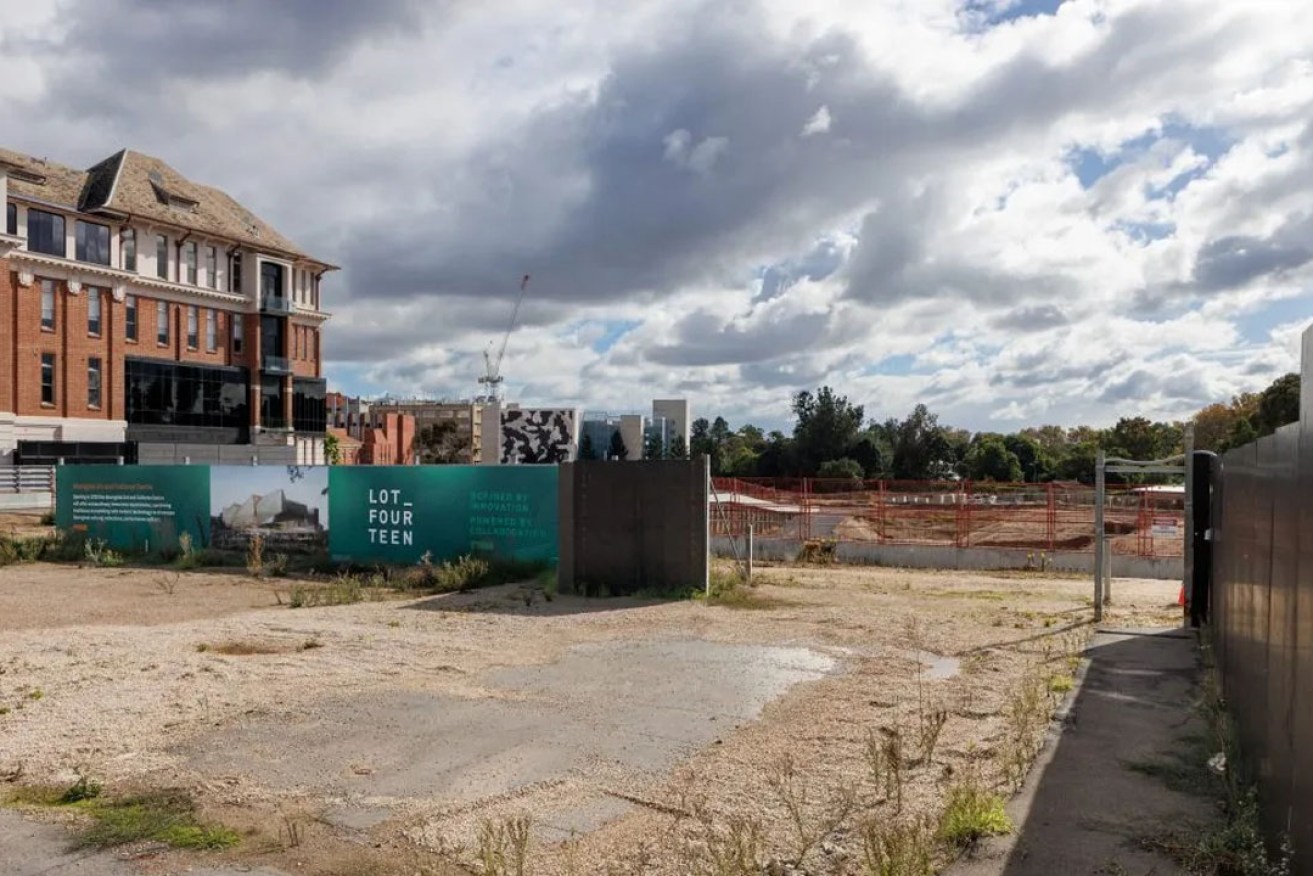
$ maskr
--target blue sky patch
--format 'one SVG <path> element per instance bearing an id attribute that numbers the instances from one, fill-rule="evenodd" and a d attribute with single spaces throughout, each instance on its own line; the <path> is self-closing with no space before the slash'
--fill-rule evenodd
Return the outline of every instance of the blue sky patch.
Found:
<path id="1" fill-rule="evenodd" d="M 602 354 L 610 350 L 627 333 L 638 327 L 641 323 L 635 320 L 612 320 L 602 322 L 603 334 L 593 342 L 592 348 L 595 353 Z"/>
<path id="2" fill-rule="evenodd" d="M 1063 0 L 967 0 L 962 10 L 974 20 L 980 22 L 984 29 L 1018 19 L 1055 14 Z"/>
<path id="3" fill-rule="evenodd" d="M 1234 145 L 1236 139 L 1221 128 L 1208 126 L 1196 127 L 1173 117 L 1163 119 L 1161 127 L 1125 141 L 1114 150 L 1106 153 L 1087 147 L 1075 147 L 1068 153 L 1067 162 L 1079 180 L 1083 189 L 1087 190 L 1118 167 L 1141 156 L 1156 143 L 1165 139 L 1187 143 L 1198 154 L 1207 159 L 1207 164 L 1179 176 L 1160 189 L 1151 190 L 1151 195 L 1156 198 L 1172 197 L 1194 179 L 1204 174 L 1208 168 Z"/>

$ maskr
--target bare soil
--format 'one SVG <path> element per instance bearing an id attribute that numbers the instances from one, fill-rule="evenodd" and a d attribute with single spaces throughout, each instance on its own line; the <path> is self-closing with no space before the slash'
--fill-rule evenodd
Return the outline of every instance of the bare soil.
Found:
<path id="1" fill-rule="evenodd" d="M 942 708 L 948 714 L 933 760 L 908 770 L 902 815 L 933 811 L 947 782 L 984 762 L 1003 745 L 1008 694 L 1039 664 L 1062 659 L 1059 643 L 1083 637 L 1091 616 L 1088 579 L 840 567 L 774 567 L 758 573 L 759 611 L 696 603 L 546 598 L 533 588 L 512 586 L 469 594 L 295 610 L 278 604 L 275 584 L 238 574 L 183 573 L 171 594 L 158 584 L 159 571 L 34 565 L 0 568 L 0 710 L 0 781 L 65 784 L 84 768 L 112 789 L 182 787 L 206 812 L 245 833 L 242 845 L 198 862 L 301 873 L 464 873 L 482 823 L 525 813 L 534 818 L 535 873 L 688 873 L 678 850 L 705 837 L 694 811 L 720 832 L 732 816 L 749 817 L 763 829 L 765 853 L 782 861 L 790 855 L 791 821 L 769 778 L 791 763 L 805 791 L 807 817 L 816 819 L 848 788 L 859 806 L 808 858 L 810 873 L 855 873 L 858 817 L 891 815 L 893 806 L 866 767 L 866 741 L 894 732 L 911 741 L 922 715 Z M 1176 583 L 1117 579 L 1109 621 L 1116 626 L 1175 625 Z M 151 873 L 197 864 L 197 857 L 154 851 L 136 865 Z"/>

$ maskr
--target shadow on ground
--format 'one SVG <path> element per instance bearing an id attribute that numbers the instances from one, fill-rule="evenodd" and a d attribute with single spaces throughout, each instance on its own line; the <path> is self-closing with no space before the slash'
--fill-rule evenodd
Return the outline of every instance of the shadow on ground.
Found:
<path id="1" fill-rule="evenodd" d="M 1146 848 L 1146 840 L 1165 837 L 1189 825 L 1221 824 L 1217 808 L 1209 795 L 1164 779 L 1165 774 L 1182 772 L 1182 757 L 1200 757 L 1208 728 L 1195 706 L 1199 699 L 1201 677 L 1194 632 L 1185 629 L 1098 632 L 1086 653 L 1089 663 L 1075 699 L 1065 715 L 1061 735 L 1045 749 L 1019 795 L 1007 806 L 1019 833 L 990 841 L 947 871 L 948 876 L 1051 876 L 1055 874 L 1106 874 L 1110 876 L 1167 876 L 1187 873 L 1168 857 Z"/>
<path id="2" fill-rule="evenodd" d="M 557 594 L 549 600 L 542 590 L 526 583 L 505 585 L 464 592 L 444 594 L 421 599 L 407 605 L 407 609 L 424 611 L 484 613 L 551 617 L 629 611 L 668 604 L 671 600 L 624 597 L 595 598 L 578 596 L 571 594 Z"/>

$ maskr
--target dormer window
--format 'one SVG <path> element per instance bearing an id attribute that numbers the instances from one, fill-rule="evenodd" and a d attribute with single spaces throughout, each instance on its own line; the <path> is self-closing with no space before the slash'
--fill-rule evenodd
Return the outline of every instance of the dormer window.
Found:
<path id="1" fill-rule="evenodd" d="M 47 178 L 43 175 L 29 170 L 21 169 L 11 169 L 7 175 L 14 180 L 34 185 L 44 185 Z"/>

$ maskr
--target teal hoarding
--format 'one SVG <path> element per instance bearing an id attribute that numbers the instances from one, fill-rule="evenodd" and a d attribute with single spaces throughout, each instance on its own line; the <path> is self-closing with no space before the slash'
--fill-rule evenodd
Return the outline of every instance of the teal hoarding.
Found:
<path id="1" fill-rule="evenodd" d="M 186 531 L 198 547 L 208 543 L 210 528 L 210 472 L 207 466 L 156 466 L 66 465 L 57 467 L 56 496 L 56 524 L 63 530 L 102 540 L 115 549 L 147 551 L 178 546 L 178 535 Z"/>
<path id="2" fill-rule="evenodd" d="M 451 466 L 333 466 L 329 472 L 330 551 L 335 560 L 413 564 L 427 553 L 436 562 L 474 553 L 524 560 L 556 561 L 558 528 L 557 502 L 558 470 L 556 466 Z"/>

